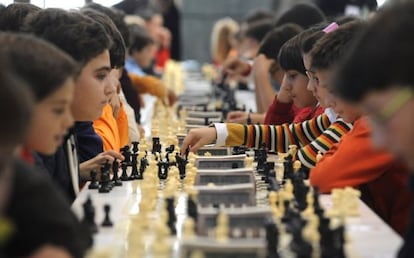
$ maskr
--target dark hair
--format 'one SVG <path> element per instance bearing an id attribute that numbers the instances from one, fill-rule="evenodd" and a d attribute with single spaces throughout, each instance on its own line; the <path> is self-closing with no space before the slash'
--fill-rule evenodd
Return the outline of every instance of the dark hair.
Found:
<path id="1" fill-rule="evenodd" d="M 302 54 L 302 46 L 304 41 L 311 35 L 317 31 L 320 31 L 322 26 L 316 26 L 318 27 L 313 27 L 302 32 L 297 35 L 286 42 L 282 47 L 279 52 L 278 60 L 281 67 L 285 70 L 294 70 L 298 71 L 306 76 L 306 70 L 304 66 Z"/>
<path id="2" fill-rule="evenodd" d="M 23 31 L 31 33 L 48 41 L 51 42 L 67 53 L 83 66 L 98 55 L 111 48 L 112 41 L 101 24 L 77 12 L 68 12 L 60 9 L 50 8 L 38 12 L 27 17 L 23 26 Z"/>
<path id="3" fill-rule="evenodd" d="M 326 34 L 319 40 L 315 44 L 313 48 L 310 53 L 312 60 L 311 65 L 312 69 L 326 69 L 333 68 L 344 55 L 348 51 L 352 41 L 356 38 L 357 33 L 361 31 L 365 23 L 361 22 L 351 22 L 341 26 L 333 32 Z"/>
<path id="4" fill-rule="evenodd" d="M 96 3 L 88 3 L 84 8 L 92 9 L 101 13 L 103 13 L 107 15 L 112 21 L 114 23 L 118 30 L 121 34 L 124 41 L 125 46 L 128 47 L 129 41 L 129 31 L 127 25 L 124 20 L 125 16 L 125 13 L 121 10 L 113 8 L 106 7 Z"/>
<path id="5" fill-rule="evenodd" d="M 42 100 L 61 87 L 68 78 L 77 76 L 79 69 L 79 65 L 68 55 L 53 45 L 39 38 L 26 34 L 0 33 L 0 53 L 1 59 L 5 58 L 9 60 L 9 66 L 14 70 L 18 71 L 20 78 L 24 80 L 31 89 L 37 102 Z"/>
<path id="6" fill-rule="evenodd" d="M 105 14 L 91 9 L 86 8 L 81 10 L 81 13 L 89 17 L 103 25 L 107 34 L 111 37 L 113 43 L 109 51 L 110 55 L 111 68 L 118 68 L 124 66 L 125 60 L 125 55 L 126 49 L 124 41 L 121 34 L 117 29 L 115 25 L 109 17 Z"/>
<path id="7" fill-rule="evenodd" d="M 252 38 L 259 42 L 261 42 L 269 31 L 271 31 L 274 27 L 271 21 L 267 20 L 261 20 L 263 21 L 259 21 L 249 24 L 244 34 L 244 37 Z"/>
<path id="8" fill-rule="evenodd" d="M 146 21 L 150 21 L 153 17 L 157 15 L 161 15 L 161 13 L 156 10 L 155 9 L 150 7 L 145 7 L 147 8 L 138 9 L 136 13 L 136 15 L 140 16 L 140 17 Z"/>
<path id="9" fill-rule="evenodd" d="M 314 46 L 317 41 L 323 37 L 326 33 L 321 30 L 324 28 L 321 28 L 317 30 L 313 30 L 312 33 L 308 34 L 309 35 L 305 38 L 304 39 L 302 45 L 302 52 L 303 54 L 307 54 L 310 53 Z"/>
<path id="10" fill-rule="evenodd" d="M 278 26 L 288 23 L 294 23 L 300 26 L 305 29 L 309 28 L 312 26 L 325 21 L 326 19 L 322 11 L 316 6 L 312 4 L 301 3 L 295 5 L 290 9 L 281 15 L 277 20 L 275 25 Z"/>
<path id="11" fill-rule="evenodd" d="M 249 12 L 243 20 L 245 23 L 249 24 L 264 20 L 271 21 L 273 21 L 275 16 L 274 12 L 269 10 L 265 9 L 258 8 Z"/>
<path id="12" fill-rule="evenodd" d="M 342 16 L 340 16 L 335 19 L 335 21 L 339 26 L 345 24 L 349 22 L 358 21 L 362 20 L 356 16 L 346 15 Z"/>
<path id="13" fill-rule="evenodd" d="M 8 147 L 14 147 L 24 142 L 27 130 L 28 130 L 32 115 L 33 107 L 33 101 L 31 93 L 25 83 L 17 77 L 16 72 L 10 67 L 8 58 L 2 57 L 0 60 L 0 80 L 0 116 L 4 122 L 0 127 L 0 144 L 1 148 Z"/>
<path id="14" fill-rule="evenodd" d="M 285 25 L 275 28 L 268 33 L 262 41 L 259 47 L 258 53 L 263 54 L 269 59 L 278 60 L 278 55 L 279 51 L 283 45 L 287 41 L 299 33 L 302 29 L 298 25 L 292 24 L 285 24 Z"/>
<path id="15" fill-rule="evenodd" d="M 130 55 L 131 54 L 135 51 L 140 51 L 145 48 L 145 47 L 154 43 L 153 39 L 149 36 L 148 32 L 143 28 L 139 26 L 135 25 L 131 25 L 129 26 L 131 39 L 129 51 Z"/>
<path id="16" fill-rule="evenodd" d="M 0 20 L 0 31 L 11 31 L 16 32 L 20 31 L 21 27 L 23 24 L 24 20 L 29 14 L 34 13 L 42 9 L 30 3 L 15 3 L 8 5 L 5 9 L 1 11 Z"/>
<path id="17" fill-rule="evenodd" d="M 413 18 L 414 8 L 414 3 L 409 2 L 402 4 L 396 4 L 383 9 L 372 19 L 353 43 L 348 53 L 338 67 L 333 84 L 336 90 L 340 96 L 349 101 L 357 102 L 363 99 L 368 92 L 375 91 L 379 91 L 388 89 L 397 86 L 403 87 L 407 86 L 414 87 L 414 78 L 413 74 L 414 60 L 414 38 L 411 32 L 414 31 L 414 22 Z"/>

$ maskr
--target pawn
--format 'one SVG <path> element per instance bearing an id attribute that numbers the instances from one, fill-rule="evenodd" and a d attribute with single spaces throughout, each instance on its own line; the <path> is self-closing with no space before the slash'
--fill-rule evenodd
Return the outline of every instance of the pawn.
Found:
<path id="1" fill-rule="evenodd" d="M 139 149 L 138 144 L 139 146 L 139 142 L 138 141 L 134 141 L 132 142 L 133 146 L 133 150 L 132 148 L 133 152 L 133 153 L 137 153 Z"/>
<path id="2" fill-rule="evenodd" d="M 316 163 L 317 163 L 321 160 L 323 156 L 321 152 L 319 150 L 318 153 L 316 157 Z"/>
<path id="3" fill-rule="evenodd" d="M 119 165 L 117 160 L 116 157 L 112 164 L 113 175 L 112 182 L 113 182 L 115 186 L 122 186 L 122 182 L 120 178 L 118 177 Z"/>
<path id="4" fill-rule="evenodd" d="M 223 212 L 221 211 L 220 211 L 217 217 L 217 225 L 215 229 L 215 236 L 217 241 L 222 242 L 226 242 L 228 241 L 230 229 L 229 224 L 229 216 Z"/>
<path id="5" fill-rule="evenodd" d="M 113 225 L 112 221 L 111 221 L 109 216 L 110 210 L 111 209 L 110 205 L 106 204 L 104 207 L 105 217 L 103 223 L 101 225 L 104 227 L 112 227 Z"/>
<path id="6" fill-rule="evenodd" d="M 91 181 L 88 187 L 88 189 L 99 189 L 99 182 L 97 180 L 97 172 L 96 170 L 92 170 L 90 173 Z"/>
<path id="7" fill-rule="evenodd" d="M 127 174 L 127 163 L 123 162 L 121 163 L 122 173 L 122 174 L 120 178 L 123 181 L 128 181 L 129 179 L 128 175 Z"/>
<path id="8" fill-rule="evenodd" d="M 86 226 L 88 229 L 91 234 L 99 232 L 97 226 L 95 222 L 95 209 L 92 203 L 92 201 L 89 195 L 86 201 L 83 205 L 83 209 L 84 215 L 82 222 L 82 224 Z"/>
<path id="9" fill-rule="evenodd" d="M 194 220 L 190 217 L 187 217 L 184 221 L 182 231 L 182 237 L 185 239 L 190 239 L 194 237 L 195 235 L 195 224 Z"/>

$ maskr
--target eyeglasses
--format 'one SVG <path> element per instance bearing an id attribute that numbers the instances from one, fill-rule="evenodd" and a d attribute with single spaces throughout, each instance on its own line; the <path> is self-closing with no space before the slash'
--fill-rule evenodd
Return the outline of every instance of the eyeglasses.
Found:
<path id="1" fill-rule="evenodd" d="M 305 72 L 309 80 L 310 80 L 314 81 L 317 86 L 319 86 L 319 78 L 318 78 L 314 76 L 315 72 L 308 70 L 305 71 Z"/>
<path id="2" fill-rule="evenodd" d="M 378 112 L 376 119 L 379 123 L 384 124 L 394 116 L 400 110 L 414 97 L 414 93 L 412 88 L 410 87 L 405 87 L 398 91 L 396 95 L 392 97 L 388 103 Z"/>

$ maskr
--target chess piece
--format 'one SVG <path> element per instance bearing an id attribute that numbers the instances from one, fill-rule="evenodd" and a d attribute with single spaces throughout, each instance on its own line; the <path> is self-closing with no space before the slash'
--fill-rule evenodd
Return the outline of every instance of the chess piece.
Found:
<path id="1" fill-rule="evenodd" d="M 205 257 L 204 253 L 200 250 L 193 250 L 191 253 L 191 254 L 190 258 L 205 258 Z"/>
<path id="2" fill-rule="evenodd" d="M 133 146 L 133 153 L 137 153 L 139 149 L 138 144 L 139 146 L 139 142 L 138 141 L 134 141 L 132 142 Z"/>
<path id="3" fill-rule="evenodd" d="M 192 218 L 195 222 L 197 222 L 198 214 L 198 210 L 196 202 L 196 197 L 197 193 L 194 191 L 191 193 L 190 193 L 187 199 L 187 212 L 188 216 Z"/>
<path id="4" fill-rule="evenodd" d="M 294 172 L 293 171 L 293 165 L 292 156 L 290 155 L 288 155 L 283 163 L 284 167 L 284 179 L 292 179 L 293 177 Z"/>
<path id="5" fill-rule="evenodd" d="M 295 174 L 302 166 L 301 162 L 299 160 L 295 160 L 293 164 L 293 167 Z"/>
<path id="6" fill-rule="evenodd" d="M 265 223 L 267 248 L 267 253 L 266 258 L 278 258 L 279 256 L 277 250 L 279 239 L 279 234 L 276 225 L 273 221 L 274 220 L 269 220 Z"/>
<path id="7" fill-rule="evenodd" d="M 316 163 L 317 163 L 321 160 L 323 156 L 321 152 L 319 150 L 318 153 L 316 157 Z"/>
<path id="8" fill-rule="evenodd" d="M 288 151 L 289 155 L 293 156 L 292 157 L 292 160 L 296 160 L 297 149 L 297 145 L 289 145 L 288 147 Z"/>
<path id="9" fill-rule="evenodd" d="M 152 153 L 154 154 L 158 152 L 159 153 L 161 153 L 161 149 L 160 138 L 158 137 L 154 137 L 152 138 L 153 142 Z"/>
<path id="10" fill-rule="evenodd" d="M 92 170 L 90 173 L 91 181 L 88 187 L 88 189 L 99 189 L 99 182 L 97 180 L 97 172 L 96 170 Z"/>
<path id="11" fill-rule="evenodd" d="M 122 182 L 118 176 L 119 166 L 119 164 L 116 158 L 115 158 L 112 164 L 113 177 L 112 180 L 115 186 L 122 186 Z"/>
<path id="12" fill-rule="evenodd" d="M 123 181 L 128 181 L 129 179 L 128 175 L 127 174 L 127 168 L 128 166 L 126 162 L 122 162 L 121 165 L 122 170 L 122 174 L 120 178 Z"/>
<path id="13" fill-rule="evenodd" d="M 245 167 L 248 168 L 253 168 L 253 164 L 254 158 L 252 157 L 247 156 L 245 159 Z"/>
<path id="14" fill-rule="evenodd" d="M 109 193 L 111 189 L 110 178 L 109 170 L 107 170 L 107 166 L 103 166 L 102 168 L 101 166 L 101 183 L 98 191 L 100 192 L 98 193 Z"/>
<path id="15" fill-rule="evenodd" d="M 139 178 L 138 165 L 137 156 L 138 158 L 138 153 L 133 153 L 132 156 L 131 167 L 132 165 L 132 170 L 131 174 L 129 178 L 130 180 L 134 180 Z"/>
<path id="16" fill-rule="evenodd" d="M 176 222 L 176 218 L 174 200 L 175 202 L 174 198 L 168 198 L 166 199 L 167 203 L 167 207 L 168 217 L 168 221 L 167 223 L 170 230 L 173 235 L 177 234 L 176 233 L 176 228 L 175 226 Z"/>
<path id="17" fill-rule="evenodd" d="M 92 201 L 89 195 L 83 206 L 84 218 L 83 216 L 82 224 L 86 226 L 91 234 L 97 233 L 98 231 L 97 224 L 96 226 L 95 219 L 95 209 L 92 203 Z"/>
<path id="18" fill-rule="evenodd" d="M 112 227 L 113 225 L 112 221 L 111 221 L 109 216 L 110 210 L 111 209 L 110 205 L 107 204 L 105 205 L 104 206 L 105 217 L 104 220 L 102 224 L 103 227 Z"/>
<path id="19" fill-rule="evenodd" d="M 217 241 L 220 242 L 226 242 L 228 241 L 230 229 L 229 224 L 229 218 L 227 214 L 226 214 L 222 211 L 220 211 L 217 217 L 217 221 L 215 231 L 215 236 Z"/>
<path id="20" fill-rule="evenodd" d="M 184 221 L 182 231 L 182 237 L 185 239 L 189 239 L 194 238 L 195 234 L 195 223 L 193 219 L 191 217 L 187 217 Z"/>
<path id="21" fill-rule="evenodd" d="M 166 241 L 167 236 L 171 235 L 170 234 L 168 227 L 161 221 L 157 221 L 155 227 L 155 240 L 152 246 L 152 252 L 155 256 L 153 257 L 157 257 L 157 255 L 159 255 L 163 257 L 170 257 L 166 255 L 170 255 L 171 248 L 170 244 Z"/>
<path id="22" fill-rule="evenodd" d="M 124 157 L 125 158 L 124 161 L 128 166 L 131 165 L 131 154 L 130 147 L 128 145 L 124 146 L 121 150 L 122 154 Z"/>

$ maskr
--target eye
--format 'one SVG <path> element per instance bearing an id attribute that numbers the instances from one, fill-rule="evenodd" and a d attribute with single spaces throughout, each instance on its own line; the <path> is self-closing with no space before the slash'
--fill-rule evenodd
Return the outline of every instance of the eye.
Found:
<path id="1" fill-rule="evenodd" d="M 57 115 L 62 115 L 65 111 L 65 109 L 63 108 L 55 108 L 53 109 L 53 113 L 55 113 Z"/>

